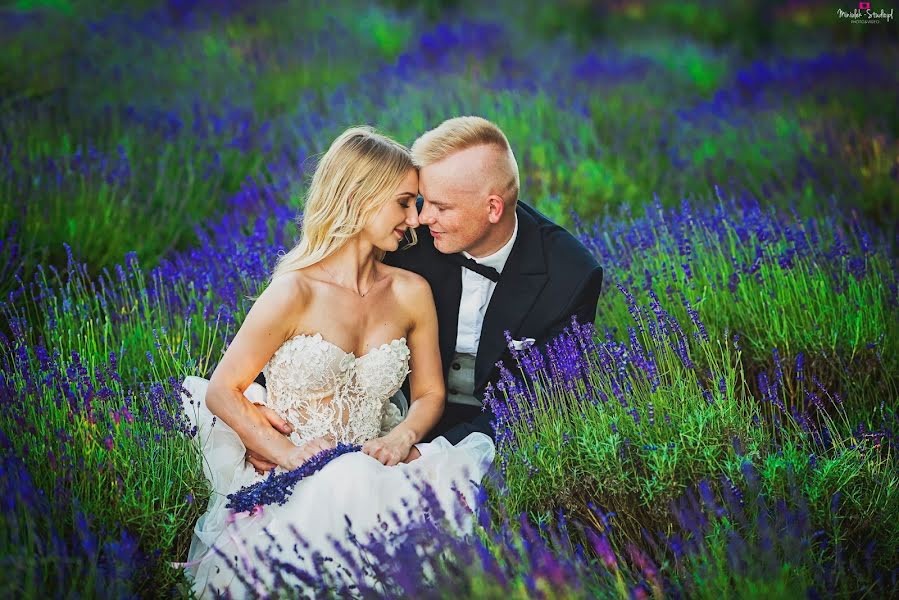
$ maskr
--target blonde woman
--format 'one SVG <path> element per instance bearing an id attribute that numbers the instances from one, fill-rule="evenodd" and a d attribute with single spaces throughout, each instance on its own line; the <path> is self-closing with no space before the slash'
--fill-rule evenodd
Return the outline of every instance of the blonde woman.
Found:
<path id="1" fill-rule="evenodd" d="M 185 408 L 198 427 L 206 474 L 214 490 L 206 513 L 197 522 L 187 564 L 198 595 L 225 590 L 237 596 L 253 592 L 242 587 L 229 564 L 237 560 L 243 571 L 254 568 L 263 583 L 272 579 L 265 564 L 259 564 L 256 551 L 275 547 L 273 558 L 309 568 L 312 551 L 334 554 L 331 539 L 345 540 L 347 517 L 358 535 L 377 524 L 378 515 L 405 514 L 403 499 L 416 506 L 414 485 L 429 482 L 447 507 L 458 501 L 454 484 L 473 502 L 471 480 L 479 482 L 495 456 L 493 442 L 484 433 L 474 433 L 454 446 L 442 438 L 426 444 L 419 443 L 442 416 L 445 397 L 436 312 L 429 284 L 419 275 L 382 263 L 385 253 L 397 250 L 419 225 L 417 210 L 418 176 L 407 148 L 365 127 L 349 129 L 335 140 L 316 168 L 305 202 L 301 240 L 279 260 L 270 283 L 255 302 L 210 379 L 187 378 Z M 228 494 L 263 478 L 245 458 L 248 451 L 283 470 L 293 469 L 338 442 L 362 444 L 362 452 L 341 455 L 315 474 L 299 482 L 284 505 L 267 505 L 258 513 L 233 516 L 226 507 Z M 403 419 L 390 400 L 409 375 L 411 403 Z M 263 370 L 267 392 L 252 381 Z M 299 532 L 310 547 L 302 550 L 292 530 Z M 281 424 L 282 434 L 271 427 L 270 420 Z"/>

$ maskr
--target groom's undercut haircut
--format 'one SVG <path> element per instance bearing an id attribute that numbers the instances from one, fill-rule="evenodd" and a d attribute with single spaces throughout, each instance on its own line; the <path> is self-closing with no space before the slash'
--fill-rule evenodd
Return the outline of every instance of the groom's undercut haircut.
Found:
<path id="1" fill-rule="evenodd" d="M 497 171 L 497 184 L 505 202 L 517 202 L 520 186 L 518 166 L 507 138 L 497 125 L 483 118 L 475 116 L 463 116 L 446 120 L 437 127 L 421 135 L 411 147 L 412 158 L 417 168 L 422 168 L 440 161 L 457 152 L 477 146 L 486 145 L 492 146 L 501 151 L 491 167 L 491 171 Z"/>

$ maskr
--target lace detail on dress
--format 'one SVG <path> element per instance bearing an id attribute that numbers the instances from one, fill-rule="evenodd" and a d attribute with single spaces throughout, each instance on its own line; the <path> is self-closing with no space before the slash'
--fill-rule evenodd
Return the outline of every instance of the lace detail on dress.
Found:
<path id="1" fill-rule="evenodd" d="M 262 370 L 266 378 L 267 396 L 265 404 L 291 423 L 294 429 L 290 439 L 297 444 L 322 436 L 330 436 L 337 442 L 360 443 L 379 436 L 396 418 L 390 399 L 400 387 L 409 371 L 410 351 L 403 337 L 373 349 L 359 357 L 322 338 L 321 333 L 311 336 L 303 334 L 287 340 L 274 354 Z"/>

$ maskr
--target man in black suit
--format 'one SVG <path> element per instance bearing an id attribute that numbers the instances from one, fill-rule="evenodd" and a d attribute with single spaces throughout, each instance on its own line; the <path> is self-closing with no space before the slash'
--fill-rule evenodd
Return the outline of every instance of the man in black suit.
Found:
<path id="1" fill-rule="evenodd" d="M 476 430 L 493 437 L 492 413 L 481 409 L 487 383 L 498 379 L 497 360 L 513 363 L 503 332 L 509 330 L 515 343 L 546 343 L 561 332 L 575 315 L 581 323 L 593 322 L 604 273 L 588 250 L 570 234 L 518 199 L 519 170 L 507 138 L 496 125 L 476 116 L 450 119 L 420 137 L 412 146 L 413 160 L 419 168 L 420 210 L 416 245 L 387 254 L 384 262 L 421 274 L 431 285 L 438 316 L 439 342 L 447 386 L 447 399 L 444 415 L 425 441 L 441 435 L 454 445 Z M 259 469 L 266 470 L 275 466 L 251 454 L 248 459 Z M 418 459 L 419 451 L 414 445 L 406 461 Z M 273 412 L 273 426 L 285 425 Z"/>
<path id="2" fill-rule="evenodd" d="M 447 384 L 447 401 L 444 416 L 425 441 L 441 435 L 454 444 L 476 430 L 493 437 L 492 413 L 481 409 L 487 383 L 498 379 L 497 360 L 513 363 L 503 332 L 509 330 L 515 344 L 545 343 L 560 333 L 575 314 L 581 323 L 593 322 L 604 273 L 592 255 L 572 235 L 518 199 L 519 179 L 517 164 L 506 137 L 496 125 L 478 117 L 460 117 L 446 121 L 420 137 L 412 146 L 413 158 L 419 168 L 420 209 L 417 245 L 388 254 L 384 262 L 419 273 L 430 283 L 437 308 L 440 350 Z M 414 446 L 408 461 L 417 457 Z"/>

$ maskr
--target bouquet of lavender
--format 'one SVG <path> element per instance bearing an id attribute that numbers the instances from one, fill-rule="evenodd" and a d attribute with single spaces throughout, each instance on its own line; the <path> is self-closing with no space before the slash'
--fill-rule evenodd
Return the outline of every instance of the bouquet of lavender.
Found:
<path id="1" fill-rule="evenodd" d="M 317 454 L 297 468 L 287 472 L 276 473 L 273 469 L 266 479 L 257 483 L 243 487 L 238 491 L 228 495 L 229 502 L 227 506 L 234 512 L 250 511 L 259 506 L 273 504 L 283 505 L 292 492 L 296 484 L 303 479 L 317 472 L 334 459 L 344 454 L 361 450 L 361 445 L 338 443 L 335 448 L 325 450 Z"/>

